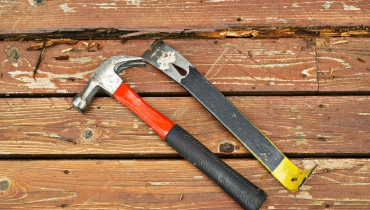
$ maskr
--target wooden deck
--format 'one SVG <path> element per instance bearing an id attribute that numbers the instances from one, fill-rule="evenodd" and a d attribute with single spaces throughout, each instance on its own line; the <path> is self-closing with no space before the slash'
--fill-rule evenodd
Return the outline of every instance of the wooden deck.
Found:
<path id="1" fill-rule="evenodd" d="M 150 104 L 184 128 L 241 174 L 267 192 L 268 198 L 261 209 L 370 209 L 370 41 L 370 3 L 365 0 L 320 1 L 316 0 L 294 1 L 232 1 L 224 0 L 156 1 L 130 0 L 122 1 L 58 1 L 15 0 L 0 2 L 0 209 L 240 209 L 232 199 L 197 169 L 183 159 L 137 116 L 114 100 L 102 94 L 93 100 L 91 110 L 84 116 L 71 107 L 71 99 L 83 89 L 92 71 L 105 59 L 114 55 L 141 56 L 155 39 L 161 39 L 185 56 L 203 75 L 221 91 L 296 164 L 303 169 L 318 165 L 315 173 L 298 193 L 287 191 L 270 174 L 221 124 L 179 85 L 151 66 L 127 69 L 121 74 L 122 78 Z M 42 47 L 44 37 L 57 39 L 54 44 L 44 49 L 39 66 L 34 72 L 41 50 L 31 50 L 35 43 Z M 60 43 L 60 38 L 73 40 L 69 43 Z"/>

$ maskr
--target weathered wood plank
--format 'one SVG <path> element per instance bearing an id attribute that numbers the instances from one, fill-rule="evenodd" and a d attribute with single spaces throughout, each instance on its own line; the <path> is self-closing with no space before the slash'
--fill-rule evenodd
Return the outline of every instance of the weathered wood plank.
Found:
<path id="1" fill-rule="evenodd" d="M 238 205 L 211 181 L 188 162 L 181 160 L 69 160 L 57 161 L 0 161 L 0 167 L 7 170 L 0 170 L 0 203 L 3 209 L 29 209 L 33 208 L 50 209 L 70 208 L 79 209 L 189 209 L 239 209 Z M 370 194 L 367 189 L 370 184 L 370 161 L 366 159 L 295 159 L 294 162 L 303 168 L 317 164 L 318 168 L 313 176 L 300 191 L 293 193 L 286 190 L 255 160 L 226 159 L 225 161 L 236 170 L 267 192 L 268 198 L 261 209 L 369 209 Z"/>
<path id="2" fill-rule="evenodd" d="M 129 110 L 110 98 L 94 98 L 91 110 L 84 116 L 71 108 L 71 98 L 0 98 L 0 104 L 0 155 L 5 156 L 20 155 L 24 154 L 33 155 L 113 155 L 126 156 L 139 155 L 146 156 L 177 155 L 174 151 L 165 143 L 143 122 Z M 359 155 L 368 155 L 370 144 L 370 131 L 368 127 L 370 120 L 369 106 L 370 102 L 370 96 L 331 96 L 261 97 L 251 96 L 249 97 L 228 97 L 232 102 L 287 155 L 300 155 L 307 156 L 314 155 L 349 156 L 354 154 Z M 220 154 L 249 154 L 227 130 L 217 121 L 192 97 L 144 98 L 150 104 L 190 132 L 214 152 Z"/>
<path id="3" fill-rule="evenodd" d="M 292 39 L 266 40 L 235 39 L 215 40 L 188 39 L 168 40 L 165 41 L 181 53 L 218 88 L 223 92 L 242 94 L 261 93 L 279 94 L 304 93 L 316 93 L 318 89 L 316 70 L 316 59 L 314 53 L 314 48 L 308 47 L 304 39 Z M 122 44 L 120 41 L 91 41 L 91 44 L 96 42 L 100 46 L 99 51 L 96 46 L 88 50 L 84 47 L 89 41 L 81 41 L 74 45 L 61 44 L 46 48 L 42 60 L 34 80 L 33 71 L 39 57 L 40 51 L 27 51 L 26 49 L 36 42 L 0 42 L 0 51 L 7 52 L 0 55 L 0 85 L 0 94 L 41 94 L 76 93 L 82 90 L 93 69 L 100 65 L 103 60 L 114 55 L 126 55 L 141 56 L 150 46 L 154 40 L 131 40 Z M 168 77 L 150 65 L 146 67 L 126 69 L 123 74 L 123 79 L 139 93 L 186 93 L 182 88 Z M 58 60 L 54 57 L 69 55 L 69 60 Z M 62 50 L 73 48 L 70 52 L 62 53 Z"/>
<path id="4" fill-rule="evenodd" d="M 295 1 L 289 0 L 282 2 L 277 2 L 272 0 L 263 2 L 256 0 L 246 2 L 240 1 L 219 0 L 215 1 L 190 0 L 185 2 L 180 0 L 172 1 L 143 1 L 139 0 L 118 2 L 111 0 L 98 0 L 87 2 L 67 2 L 58 0 L 54 1 L 16 0 L 12 1 L 2 1 L 0 14 L 1 24 L 0 34 L 57 32 L 58 31 L 80 31 L 86 29 L 109 28 L 132 31 L 164 31 L 168 32 L 197 31 L 224 29 L 231 27 L 239 28 L 253 26 L 267 27 L 316 26 L 370 26 L 370 6 L 366 0 L 353 1 L 349 0 L 320 1 L 316 0 Z"/>
<path id="5" fill-rule="evenodd" d="M 332 38 L 330 39 L 317 39 L 316 43 L 318 60 L 318 69 L 319 89 L 320 93 L 336 92 L 349 93 L 370 93 L 370 40 L 362 38 Z"/>

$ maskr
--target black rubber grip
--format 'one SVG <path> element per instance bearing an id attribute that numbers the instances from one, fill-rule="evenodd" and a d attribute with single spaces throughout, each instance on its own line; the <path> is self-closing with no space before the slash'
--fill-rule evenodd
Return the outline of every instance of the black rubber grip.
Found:
<path id="1" fill-rule="evenodd" d="M 173 148 L 184 158 L 186 159 L 206 175 L 220 187 L 244 209 L 254 210 L 259 209 L 267 197 L 266 193 L 242 176 L 219 158 L 190 134 L 178 125 L 175 125 L 166 136 L 165 141 Z"/>

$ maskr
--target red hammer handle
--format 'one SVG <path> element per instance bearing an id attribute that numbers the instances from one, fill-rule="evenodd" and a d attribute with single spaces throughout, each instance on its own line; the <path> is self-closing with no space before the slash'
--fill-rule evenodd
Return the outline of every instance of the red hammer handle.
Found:
<path id="1" fill-rule="evenodd" d="M 126 84 L 122 83 L 113 95 L 114 98 L 121 103 L 126 106 L 136 114 L 142 119 L 164 140 L 168 133 L 175 124 L 175 123 L 159 112 L 153 108 L 143 100 L 142 100 L 140 96 Z"/>
<path id="2" fill-rule="evenodd" d="M 174 149 L 183 157 L 206 175 L 225 191 L 230 196 L 245 209 L 254 210 L 259 209 L 267 196 L 264 191 L 260 189 L 233 169 L 214 154 L 200 142 L 182 128 L 157 111 L 144 101 L 127 85 L 122 83 L 113 95 L 115 99 L 130 109 L 145 121 L 150 126 Z"/>

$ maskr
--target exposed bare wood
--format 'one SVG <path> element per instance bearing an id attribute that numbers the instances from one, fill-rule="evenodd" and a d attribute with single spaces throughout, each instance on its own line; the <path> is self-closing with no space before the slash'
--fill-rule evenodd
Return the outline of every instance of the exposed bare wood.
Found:
<path id="1" fill-rule="evenodd" d="M 233 39 L 217 40 L 188 39 L 168 40 L 165 41 L 181 53 L 208 79 L 223 92 L 231 94 L 245 94 L 268 93 L 280 94 L 307 93 L 313 94 L 317 92 L 318 86 L 316 79 L 316 59 L 314 53 L 314 48 L 310 47 L 303 39 L 292 39 L 266 40 Z M 102 47 L 93 51 L 86 49 L 81 41 L 73 46 L 61 44 L 48 48 L 43 56 L 43 61 L 37 71 L 36 79 L 32 79 L 32 71 L 40 52 L 25 50 L 35 42 L 0 42 L 0 51 L 7 52 L 6 54 L 0 54 L 0 72 L 4 75 L 0 80 L 0 94 L 36 94 L 77 93 L 83 89 L 90 74 L 105 59 L 114 55 L 126 55 L 141 56 L 150 46 L 154 40 L 132 40 L 122 43 L 118 41 L 94 41 Z M 123 72 L 123 79 L 139 93 L 186 93 L 179 85 L 150 65 L 146 67 L 132 68 Z M 68 55 L 69 60 L 57 60 L 53 57 Z"/>
<path id="2" fill-rule="evenodd" d="M 2 116 L 0 120 L 0 154 L 4 156 L 20 155 L 24 154 L 33 155 L 59 155 L 63 154 L 118 155 L 124 156 L 137 155 L 153 155 L 160 156 L 177 154 L 166 143 L 162 142 L 157 134 L 129 110 L 110 98 L 98 98 L 94 99 L 91 110 L 85 115 L 80 114 L 77 110 L 73 110 L 71 103 L 72 98 L 30 98 L 8 99 L 2 98 L 0 102 L 0 112 Z M 316 97 L 251 97 L 228 97 L 232 102 L 287 155 L 335 155 L 339 156 L 358 155 L 368 155 L 370 132 L 367 126 L 370 120 L 370 96 Z M 156 97 L 144 99 L 150 104 L 190 132 L 214 152 L 220 154 L 249 154 L 243 146 L 193 98 L 180 97 L 182 98 L 171 97 L 167 98 Z"/>
<path id="3" fill-rule="evenodd" d="M 66 160 L 62 161 L 0 161 L 0 167 L 6 169 L 0 172 L 0 203 L 3 209 L 28 209 L 32 208 L 51 209 L 69 208 L 80 209 L 174 209 L 241 209 L 238 205 L 211 181 L 188 162 L 181 160 L 83 160 L 71 161 Z M 368 209 L 370 196 L 367 190 L 370 183 L 370 161 L 366 159 L 294 159 L 295 163 L 304 168 L 317 164 L 318 168 L 312 178 L 308 180 L 302 190 L 294 193 L 289 192 L 276 181 L 256 160 L 226 159 L 225 161 L 243 175 L 267 192 L 268 198 L 261 209 L 364 209 Z"/>
<path id="4" fill-rule="evenodd" d="M 92 2 L 67 2 L 58 0 L 54 1 L 16 0 L 2 2 L 2 9 L 0 15 L 2 22 L 0 34 L 41 33 L 63 31 L 80 31 L 93 28 L 110 28 L 131 31 L 152 31 L 179 32 L 187 30 L 194 31 L 200 31 L 220 29 L 226 29 L 230 27 L 235 27 L 239 28 L 251 26 L 285 27 L 298 26 L 370 26 L 369 7 L 366 0 L 355 1 L 347 0 L 322 1 L 314 0 L 298 1 L 290 0 L 282 2 L 270 1 L 261 1 L 255 0 L 246 2 L 242 1 L 231 1 L 225 0 L 209 1 L 191 0 L 186 2 L 178 0 L 169 2 L 165 1 L 125 1 L 121 2 L 97 0 Z"/>
<path id="5" fill-rule="evenodd" d="M 316 43 L 318 60 L 318 68 L 319 90 L 322 93 L 338 92 L 363 93 L 370 93 L 370 40 L 362 38 L 332 38 L 330 39 L 318 39 Z"/>
<path id="6" fill-rule="evenodd" d="M 73 45 L 77 43 L 77 40 L 65 39 L 47 39 L 45 43 L 43 42 L 39 42 L 32 44 L 31 45 L 27 50 L 40 50 L 43 48 L 43 44 L 46 47 L 48 47 L 59 44 L 69 44 Z"/>

